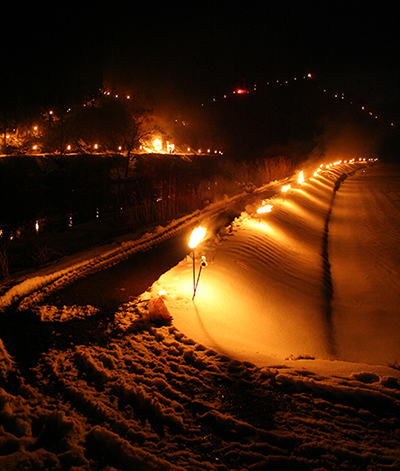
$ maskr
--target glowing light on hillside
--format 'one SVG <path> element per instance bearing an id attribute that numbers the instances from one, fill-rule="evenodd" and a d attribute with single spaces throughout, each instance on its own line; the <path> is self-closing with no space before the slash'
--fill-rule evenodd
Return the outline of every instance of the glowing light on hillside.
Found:
<path id="1" fill-rule="evenodd" d="M 173 144 L 169 144 L 171 143 L 167 142 L 167 152 L 169 153 L 173 153 L 175 149 L 175 145 Z"/>
<path id="2" fill-rule="evenodd" d="M 300 171 L 299 175 L 297 180 L 300 185 L 304 183 L 305 179 L 304 180 L 304 175 L 303 171 Z"/>
<path id="3" fill-rule="evenodd" d="M 199 226 L 193 230 L 189 241 L 189 247 L 193 249 L 203 240 L 206 234 L 206 229 L 201 226 Z"/>
<path id="4" fill-rule="evenodd" d="M 153 146 L 156 151 L 160 152 L 162 149 L 162 143 L 160 139 L 155 139 L 153 142 Z"/>
<path id="5" fill-rule="evenodd" d="M 98 147 L 98 144 L 95 144 L 94 146 L 94 150 L 95 148 L 97 151 Z"/>

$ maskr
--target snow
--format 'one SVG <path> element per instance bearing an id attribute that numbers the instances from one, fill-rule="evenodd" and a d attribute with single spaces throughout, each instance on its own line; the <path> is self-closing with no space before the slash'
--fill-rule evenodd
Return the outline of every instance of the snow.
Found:
<path id="1" fill-rule="evenodd" d="M 400 288 L 397 275 L 400 264 L 398 249 L 400 218 L 397 179 L 392 175 L 397 170 L 382 165 L 378 168 L 362 168 L 343 182 L 339 191 L 333 193 L 332 189 L 339 175 L 355 170 L 350 166 L 342 165 L 290 190 L 284 200 L 279 194 L 268 202 L 274 206 L 270 214 L 256 215 L 257 203 L 220 234 L 212 235 L 196 253 L 197 272 L 201 255 L 207 256 L 208 267 L 203 270 L 194 302 L 192 302 L 192 257 L 188 257 L 158 280 L 151 292 L 166 291 L 166 303 L 174 319 L 174 325 L 200 343 L 220 350 L 234 358 L 250 361 L 260 366 L 283 361 L 288 357 L 311 356 L 316 359 L 352 361 L 384 365 L 397 361 L 400 356 L 400 319 L 398 315 Z"/>
<path id="2" fill-rule="evenodd" d="M 185 228 L 200 224 L 208 230 L 206 239 L 195 248 L 196 276 L 204 255 L 209 265 L 203 268 L 194 300 L 192 253 L 161 277 L 145 293 L 119 308 L 109 329 L 109 343 L 77 345 L 46 351 L 26 378 L 8 351 L 11 346 L 0 340 L 0 469 L 215 470 L 315 469 L 400 469 L 400 374 L 398 363 L 400 357 L 398 228 L 400 224 L 400 171 L 395 165 L 358 163 L 334 165 L 314 178 L 304 169 L 306 180 L 301 186 L 294 175 L 284 201 L 280 189 L 283 182 L 273 183 L 277 193 L 265 202 L 257 190 L 231 225 L 216 233 L 207 226 L 212 216 L 237 198 L 228 198 L 201 211 L 147 233 L 138 239 L 126 240 L 70 258 L 16 283 L 0 299 L 5 314 L 12 302 L 19 302 L 19 309 L 34 312 L 44 322 L 62 323 L 97 315 L 94 306 L 57 307 L 46 304 L 46 295 L 63 287 L 79 277 L 107 267 Z M 172 325 L 157 325 L 149 319 L 148 300 L 160 296 L 173 318 Z M 256 214 L 262 203 L 274 205 L 270 213 Z"/>

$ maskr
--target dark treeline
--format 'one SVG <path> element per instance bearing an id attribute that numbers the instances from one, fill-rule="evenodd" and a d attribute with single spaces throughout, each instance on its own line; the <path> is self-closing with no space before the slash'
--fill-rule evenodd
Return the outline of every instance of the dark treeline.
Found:
<path id="1" fill-rule="evenodd" d="M 0 245 L 3 277 L 12 272 L 41 264 L 78 249 L 68 240 L 79 235 L 79 249 L 95 244 L 150 224 L 164 222 L 201 208 L 223 197 L 243 190 L 250 181 L 254 186 L 290 175 L 294 167 L 285 157 L 256 161 L 252 164 L 244 163 L 240 165 L 223 156 L 206 155 L 138 154 L 131 159 L 128 174 L 126 174 L 126 157 L 119 154 L 79 155 L 9 156 L 0 159 Z"/>

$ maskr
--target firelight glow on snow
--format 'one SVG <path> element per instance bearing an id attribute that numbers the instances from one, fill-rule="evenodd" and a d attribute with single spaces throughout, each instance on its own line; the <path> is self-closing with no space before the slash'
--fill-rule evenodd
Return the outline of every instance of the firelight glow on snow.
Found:
<path id="1" fill-rule="evenodd" d="M 285 203 L 280 199 L 281 182 L 274 182 L 248 196 L 242 214 L 228 226 L 213 234 L 209 227 L 212 217 L 239 199 L 230 197 L 134 239 L 95 249 L 46 267 L 25 280 L 16 281 L 0 298 L 0 307 L 20 300 L 20 309 L 36 313 L 42 322 L 63 322 L 97 314 L 91 306 L 54 306 L 46 304 L 46 295 L 97 269 L 103 269 L 186 228 L 208 227 L 208 236 L 196 250 L 199 267 L 206 256 L 208 264 L 192 302 L 192 259 L 191 254 L 164 274 L 143 295 L 119 307 L 106 345 L 75 345 L 46 352 L 34 369 L 35 381 L 8 388 L 7 375 L 18 378 L 18 366 L 0 338 L 0 377 L 5 387 L 0 389 L 3 436 L 0 469 L 101 469 L 145 469 L 151 471 L 243 470 L 255 464 L 257 469 L 340 469 L 345 462 L 349 469 L 398 469 L 400 458 L 399 445 L 400 375 L 397 362 L 400 357 L 399 280 L 400 171 L 394 166 L 380 164 L 376 166 L 355 163 L 334 166 L 288 191 Z M 173 316 L 172 327 L 145 325 L 148 301 L 158 297 Z M 332 198 L 336 179 L 347 172 L 348 176 Z M 262 202 L 275 206 L 273 212 L 256 213 Z M 327 296 L 327 284 L 335 296 Z"/>

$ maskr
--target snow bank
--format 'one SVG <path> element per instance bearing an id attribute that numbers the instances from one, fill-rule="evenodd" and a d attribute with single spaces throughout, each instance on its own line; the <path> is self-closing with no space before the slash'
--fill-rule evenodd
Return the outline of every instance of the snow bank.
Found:
<path id="1" fill-rule="evenodd" d="M 400 293 L 396 275 L 400 263 L 397 248 L 400 221 L 399 212 L 392 212 L 390 222 L 383 225 L 389 208 L 384 199 L 368 209 L 369 225 L 381 224 L 380 231 L 362 231 L 361 212 L 349 195 L 349 191 L 358 195 L 359 204 L 366 204 L 377 195 L 384 195 L 386 183 L 381 171 L 354 165 L 338 165 L 299 185 L 293 185 L 284 200 L 280 194 L 267 201 L 273 206 L 272 212 L 258 215 L 255 210 L 262 202 L 256 199 L 228 228 L 211 237 L 196 250 L 197 273 L 201 256 L 207 256 L 208 266 L 203 270 L 194 302 L 192 302 L 193 284 L 192 280 L 193 262 L 191 255 L 164 275 L 153 285 L 150 295 L 165 290 L 165 301 L 174 319 L 174 325 L 198 342 L 238 359 L 250 361 L 260 366 L 269 365 L 292 358 L 306 357 L 321 360 L 342 360 L 385 365 L 394 363 L 400 356 L 400 329 L 397 306 Z M 384 167 L 384 173 L 392 176 L 393 185 L 400 180 L 400 174 L 393 175 L 396 169 Z M 390 303 L 379 311 L 383 291 Z M 382 353 L 368 346 L 378 344 L 385 347 Z M 342 309 L 344 296 L 349 308 L 344 316 Z M 370 289 L 375 281 L 380 289 L 376 292 Z M 385 313 L 386 325 L 382 325 L 380 313 Z M 357 349 L 358 357 L 349 354 L 351 349 Z M 374 326 L 379 324 L 379 336 L 375 335 Z M 365 309 L 372 298 L 373 309 Z M 387 228 L 388 224 L 393 228 L 388 235 Z M 366 266 L 362 271 L 359 267 L 359 262 Z M 347 239 L 342 227 L 347 226 Z M 340 215 L 344 211 L 347 215 L 347 220 Z M 368 279 L 361 289 L 362 279 Z M 336 255 L 339 249 L 341 254 L 340 260 Z M 341 176 L 350 174 L 346 180 Z M 368 291 L 368 298 L 362 294 Z"/>
<path id="2" fill-rule="evenodd" d="M 399 177 L 390 166 L 377 166 L 351 175 L 351 167 L 339 166 L 292 189 L 283 200 L 280 194 L 271 199 L 273 211 L 258 217 L 256 210 L 261 203 L 257 194 L 241 216 L 219 234 L 211 234 L 195 251 L 197 270 L 203 254 L 209 263 L 202 272 L 194 303 L 191 255 L 160 277 L 150 290 L 120 308 L 115 315 L 115 324 L 110 328 L 108 345 L 81 345 L 46 351 L 25 379 L 0 342 L 0 469 L 75 469 L 217 470 L 222 471 L 280 469 L 400 469 L 400 371 L 385 364 L 342 361 L 364 351 L 365 362 L 371 357 L 363 335 L 375 324 L 381 340 L 387 338 L 387 353 L 394 366 L 398 353 L 390 339 L 397 339 L 396 322 L 397 270 L 399 266 L 393 248 L 397 243 L 396 228 Z M 25 297 L 26 306 L 31 305 L 47 320 L 60 322 L 71 316 L 91 314 L 89 305 L 55 310 L 39 302 L 43 295 Z M 147 302 L 163 288 L 167 292 L 161 296 L 173 316 L 173 326 L 156 327 L 149 319 Z M 60 285 L 99 263 L 107 266 L 107 257 L 97 256 L 54 275 L 54 282 L 60 274 Z M 31 284 L 57 290 L 58 285 L 41 273 Z M 3 305 L 33 292 L 22 284 L 18 293 L 4 295 Z M 373 295 L 366 288 L 371 279 L 384 276 L 391 289 L 378 281 L 379 291 Z M 334 194 L 336 180 L 345 172 L 348 176 Z M 386 175 L 392 175 L 393 184 L 387 192 Z M 199 223 L 198 214 L 181 223 Z M 384 306 L 376 319 L 371 307 Z M 111 263 L 123 256 L 117 248 Z M 357 192 L 357 199 L 349 201 L 351 192 Z M 382 227 L 372 232 L 376 219 Z M 357 262 L 371 272 L 359 271 Z M 393 218 L 386 222 L 388 207 Z M 358 234 L 349 235 L 346 226 Z M 381 327 L 383 317 L 389 329 Z M 389 302 L 382 303 L 381 292 Z M 345 321 L 351 315 L 357 322 Z M 367 251 L 366 260 L 358 260 Z M 129 250 L 137 247 L 132 240 Z"/>
<path id="3" fill-rule="evenodd" d="M 231 359 L 195 342 L 172 326 L 133 331 L 111 339 L 107 347 L 77 346 L 63 352 L 54 350 L 47 353 L 36 367 L 34 386 L 20 385 L 17 391 L 8 392 L 0 388 L 0 468 L 9 470 L 30 469 L 99 469 L 188 470 L 319 469 L 396 469 L 400 463 L 399 415 L 400 411 L 400 383 L 397 378 L 365 373 L 333 379 L 303 369 L 297 372 L 283 365 L 261 369 L 251 364 Z"/>

